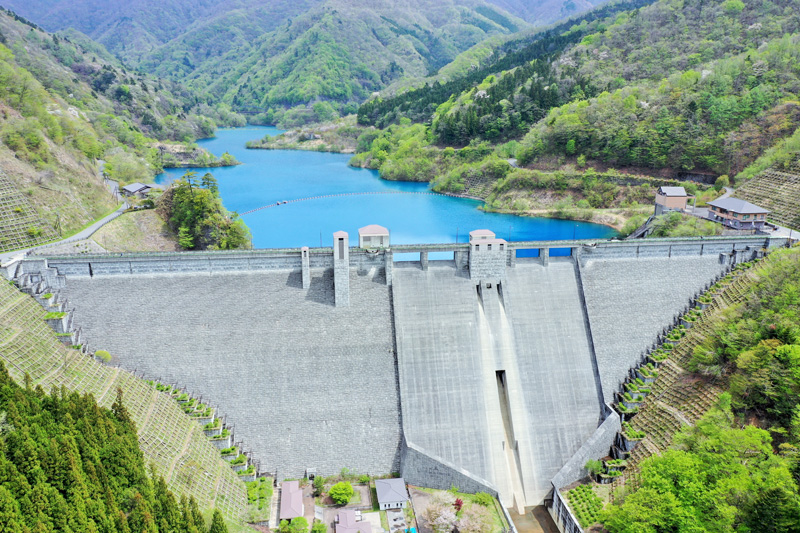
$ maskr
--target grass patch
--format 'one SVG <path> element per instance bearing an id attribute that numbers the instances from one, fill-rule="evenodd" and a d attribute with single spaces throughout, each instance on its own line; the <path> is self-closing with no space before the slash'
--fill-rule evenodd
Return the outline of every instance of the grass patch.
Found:
<path id="1" fill-rule="evenodd" d="M 44 320 L 49 320 L 60 319 L 66 316 L 66 312 L 47 312 L 44 316 Z"/>
<path id="2" fill-rule="evenodd" d="M 272 477 L 266 478 L 261 477 L 255 481 L 245 483 L 247 488 L 248 500 L 248 522 L 255 523 L 268 521 L 270 516 L 270 507 L 273 494 L 273 481 Z"/>

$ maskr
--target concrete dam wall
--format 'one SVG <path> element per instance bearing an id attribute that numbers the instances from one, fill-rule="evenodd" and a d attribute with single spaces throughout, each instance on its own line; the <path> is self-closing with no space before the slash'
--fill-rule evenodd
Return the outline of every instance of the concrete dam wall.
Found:
<path id="1" fill-rule="evenodd" d="M 282 478 L 303 476 L 308 468 L 326 476 L 347 467 L 360 473 L 381 474 L 400 469 L 410 482 L 442 488 L 455 484 L 462 488 L 497 493 L 505 505 L 521 507 L 541 503 L 553 478 L 578 450 L 594 439 L 618 385 L 656 337 L 696 294 L 737 260 L 746 260 L 786 241 L 751 238 L 607 242 L 586 241 L 511 243 L 495 239 L 470 244 L 402 246 L 372 251 L 340 245 L 335 248 L 165 254 L 113 254 L 24 260 L 10 275 L 27 275 L 48 268 L 47 282 L 62 289 L 75 309 L 74 320 L 92 349 L 108 349 L 120 365 L 155 379 L 177 383 L 225 413 L 238 441 L 243 441 L 266 471 Z M 420 252 L 420 262 L 394 263 L 393 253 Z M 453 252 L 453 261 L 428 261 L 428 252 Z M 538 248 L 539 259 L 517 258 L 517 249 Z M 549 248 L 570 248 L 570 257 L 549 257 Z M 580 478 L 580 467 L 569 475 Z"/>

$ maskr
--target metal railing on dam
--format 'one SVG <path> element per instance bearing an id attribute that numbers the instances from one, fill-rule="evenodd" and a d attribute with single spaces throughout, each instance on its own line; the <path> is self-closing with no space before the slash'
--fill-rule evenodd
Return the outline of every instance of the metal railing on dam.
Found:
<path id="1" fill-rule="evenodd" d="M 761 244 L 767 247 L 785 245 L 789 239 L 785 237 L 756 236 L 722 237 L 661 238 L 636 240 L 596 239 L 524 241 L 508 241 L 508 250 L 543 249 L 560 249 L 588 247 L 618 248 L 661 247 L 673 245 L 695 245 L 743 244 L 754 245 Z M 188 251 L 168 252 L 115 252 L 73 255 L 65 254 L 42 254 L 36 257 L 44 259 L 76 259 L 87 260 L 117 258 L 136 259 L 162 258 L 233 257 L 250 257 L 273 256 L 283 254 L 300 254 L 302 247 L 266 248 L 243 250 Z M 431 252 L 451 252 L 469 250 L 469 243 L 423 243 L 419 244 L 395 244 L 382 250 L 398 253 Z M 332 254 L 334 249 L 330 246 L 308 247 L 311 254 Z M 352 247 L 353 252 L 366 252 L 372 249 Z"/>

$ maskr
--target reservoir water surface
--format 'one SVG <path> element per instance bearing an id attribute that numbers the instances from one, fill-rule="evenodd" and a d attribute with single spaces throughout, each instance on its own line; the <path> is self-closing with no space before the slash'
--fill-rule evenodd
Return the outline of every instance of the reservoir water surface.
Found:
<path id="1" fill-rule="evenodd" d="M 357 228 L 370 224 L 379 224 L 390 229 L 392 243 L 400 244 L 467 242 L 469 230 L 490 228 L 500 238 L 511 240 L 555 240 L 577 238 L 610 238 L 617 232 L 605 226 L 583 222 L 481 212 L 478 208 L 480 201 L 431 194 L 426 183 L 397 182 L 381 180 L 377 171 L 348 167 L 349 155 L 303 151 L 273 150 L 249 150 L 245 148 L 246 141 L 280 133 L 275 127 L 251 127 L 219 130 L 215 138 L 200 140 L 198 144 L 218 156 L 227 151 L 244 164 L 233 167 L 194 169 L 201 175 L 209 171 L 217 178 L 223 203 L 228 210 L 243 213 L 278 202 L 290 202 L 260 210 L 241 216 L 252 232 L 254 248 L 266 248 L 332 245 L 332 233 L 341 229 L 351 234 L 351 244 L 357 243 Z M 187 169 L 169 169 L 157 178 L 157 183 L 167 183 L 183 175 Z"/>

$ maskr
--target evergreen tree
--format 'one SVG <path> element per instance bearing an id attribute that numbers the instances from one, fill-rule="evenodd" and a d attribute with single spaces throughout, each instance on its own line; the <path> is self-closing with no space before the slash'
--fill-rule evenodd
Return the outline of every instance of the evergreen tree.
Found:
<path id="1" fill-rule="evenodd" d="M 228 533 L 228 530 L 221 513 L 218 509 L 215 509 L 213 515 L 211 526 L 208 533 Z"/>

